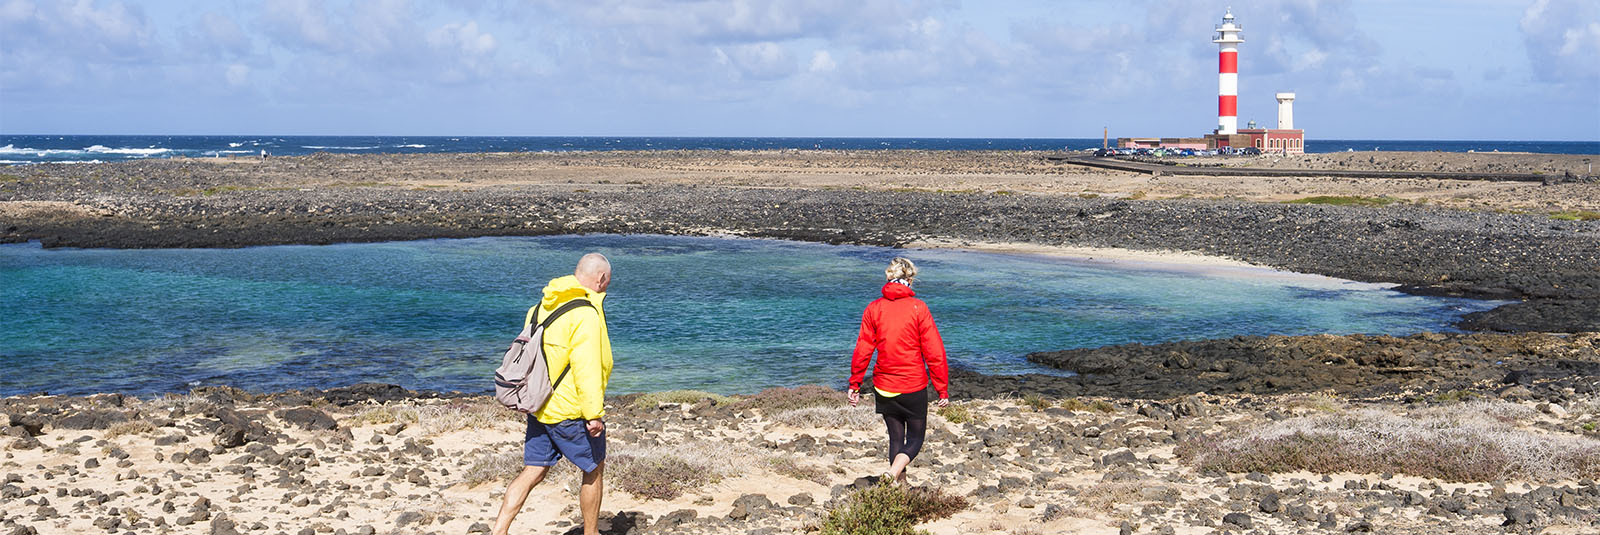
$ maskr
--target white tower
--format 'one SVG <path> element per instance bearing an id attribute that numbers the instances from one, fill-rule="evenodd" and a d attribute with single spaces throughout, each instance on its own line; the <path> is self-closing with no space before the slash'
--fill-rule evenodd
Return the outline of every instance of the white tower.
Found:
<path id="1" fill-rule="evenodd" d="M 1237 134 L 1237 97 L 1238 81 L 1237 44 L 1244 42 L 1239 35 L 1243 28 L 1235 24 L 1230 7 L 1224 15 L 1222 24 L 1216 27 L 1217 35 L 1212 41 L 1219 44 L 1219 90 L 1217 134 L 1229 135 Z"/>
<path id="2" fill-rule="evenodd" d="M 1295 94 L 1291 92 L 1282 92 L 1274 94 L 1278 104 L 1278 115 L 1277 128 L 1286 130 L 1293 129 L 1293 114 L 1292 105 L 1295 98 Z"/>

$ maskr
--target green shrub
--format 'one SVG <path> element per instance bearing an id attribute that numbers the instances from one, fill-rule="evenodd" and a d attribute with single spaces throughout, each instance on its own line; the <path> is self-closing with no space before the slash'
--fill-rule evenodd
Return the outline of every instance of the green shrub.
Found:
<path id="1" fill-rule="evenodd" d="M 756 409 L 771 413 L 827 405 L 841 405 L 845 403 L 844 393 L 819 385 L 803 385 L 796 387 L 775 387 L 764 390 L 756 394 L 745 397 L 733 405 L 739 408 L 747 408 Z"/>
<path id="2" fill-rule="evenodd" d="M 1035 393 L 1029 393 L 1024 396 L 1023 400 L 1023 404 L 1027 406 L 1036 412 L 1041 411 L 1052 406 L 1051 402 L 1040 395 Z"/>
<path id="3" fill-rule="evenodd" d="M 718 394 L 695 390 L 671 390 L 673 391 L 655 392 L 643 394 L 634 401 L 634 407 L 640 409 L 653 409 L 661 404 L 666 403 L 693 404 L 708 399 L 712 401 L 714 405 L 721 405 L 735 402 L 733 398 Z"/>
<path id="4" fill-rule="evenodd" d="M 975 420 L 970 412 L 964 405 L 953 404 L 938 408 L 934 411 L 950 423 L 955 424 L 964 423 Z"/>
<path id="5" fill-rule="evenodd" d="M 1431 397 L 1432 401 L 1440 403 L 1454 403 L 1471 401 L 1483 397 L 1476 392 L 1465 390 L 1451 390 L 1444 392 L 1436 393 Z"/>
<path id="6" fill-rule="evenodd" d="M 1388 205 L 1399 201 L 1399 199 L 1388 197 L 1336 196 L 1314 196 L 1285 202 L 1291 204 L 1320 204 L 1340 206 L 1368 206 L 1372 207 Z"/>
<path id="7" fill-rule="evenodd" d="M 914 529 L 915 524 L 948 517 L 964 509 L 969 505 L 965 498 L 946 494 L 939 490 L 930 488 L 905 489 L 885 482 L 876 486 L 861 490 L 852 495 L 840 506 L 830 510 L 821 530 L 824 535 L 912 535 L 924 532 Z"/>
<path id="8" fill-rule="evenodd" d="M 1552 212 L 1550 216 L 1551 219 L 1567 221 L 1591 221 L 1600 220 L 1600 212 L 1587 211 L 1581 210 L 1569 210 L 1565 211 Z"/>

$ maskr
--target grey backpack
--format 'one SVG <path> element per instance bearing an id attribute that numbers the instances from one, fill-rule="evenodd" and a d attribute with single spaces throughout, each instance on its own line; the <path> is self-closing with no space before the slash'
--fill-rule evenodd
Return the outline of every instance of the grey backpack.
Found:
<path id="1" fill-rule="evenodd" d="M 564 304 L 552 312 L 541 322 L 530 322 L 521 332 L 504 355 L 501 366 L 495 370 L 495 398 L 508 409 L 531 414 L 541 409 L 570 369 L 570 363 L 553 382 L 549 380 L 548 364 L 543 351 L 543 336 L 546 329 L 558 317 L 571 310 L 585 306 L 592 306 L 588 300 L 576 299 Z"/>

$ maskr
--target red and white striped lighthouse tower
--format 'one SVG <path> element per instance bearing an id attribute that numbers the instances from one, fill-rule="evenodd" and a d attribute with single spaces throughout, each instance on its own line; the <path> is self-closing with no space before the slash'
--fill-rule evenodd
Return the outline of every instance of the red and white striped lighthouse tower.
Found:
<path id="1" fill-rule="evenodd" d="M 1230 7 L 1224 15 L 1222 23 L 1216 27 L 1217 35 L 1212 42 L 1219 43 L 1219 89 L 1217 134 L 1228 135 L 1237 134 L 1238 54 L 1238 44 L 1244 41 L 1239 35 L 1243 28 L 1235 24 Z"/>

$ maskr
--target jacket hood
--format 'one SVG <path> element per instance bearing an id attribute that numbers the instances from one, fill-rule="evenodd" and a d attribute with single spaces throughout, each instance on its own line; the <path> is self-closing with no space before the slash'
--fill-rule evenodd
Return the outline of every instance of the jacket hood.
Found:
<path id="1" fill-rule="evenodd" d="M 892 300 L 916 296 L 915 292 L 908 286 L 900 283 L 892 282 L 886 282 L 881 291 L 884 298 Z"/>
<path id="2" fill-rule="evenodd" d="M 580 284 L 574 275 L 568 275 L 551 280 L 543 290 L 541 305 L 545 310 L 553 310 L 561 304 L 573 299 L 588 298 L 593 304 L 599 305 L 605 294 L 596 294 Z"/>

